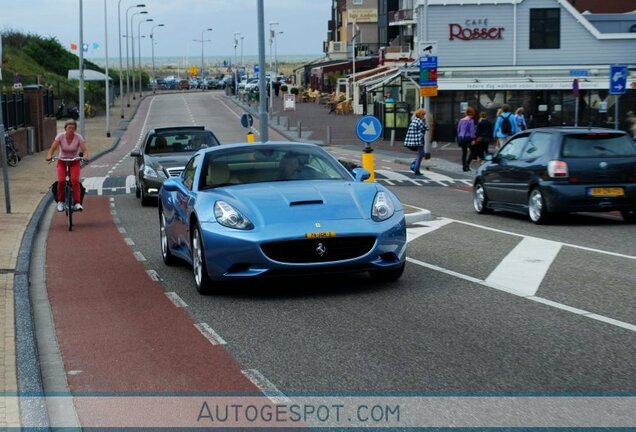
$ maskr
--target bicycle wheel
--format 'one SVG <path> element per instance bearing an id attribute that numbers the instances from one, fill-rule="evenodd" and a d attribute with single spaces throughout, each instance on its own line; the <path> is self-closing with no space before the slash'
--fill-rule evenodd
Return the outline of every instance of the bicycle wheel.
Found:
<path id="1" fill-rule="evenodd" d="M 18 157 L 17 153 L 13 149 L 9 148 L 7 150 L 7 161 L 8 165 L 12 166 L 16 166 L 19 160 Z"/>
<path id="2" fill-rule="evenodd" d="M 73 206 L 73 202 L 72 187 L 70 187 L 68 181 L 65 187 L 65 199 L 66 213 L 68 220 L 68 230 L 72 232 L 72 228 L 73 222 L 72 223 Z"/>

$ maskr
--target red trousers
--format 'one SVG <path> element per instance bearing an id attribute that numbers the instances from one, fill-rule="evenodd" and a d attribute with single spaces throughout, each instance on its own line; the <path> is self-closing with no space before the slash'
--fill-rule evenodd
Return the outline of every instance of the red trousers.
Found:
<path id="1" fill-rule="evenodd" d="M 80 172 L 80 161 L 78 160 L 69 163 L 70 167 L 70 173 L 71 183 L 73 190 L 73 204 L 80 203 L 81 199 Z M 64 202 L 65 198 L 66 172 L 66 162 L 57 160 L 57 178 L 58 182 L 57 191 L 57 197 L 59 202 Z"/>

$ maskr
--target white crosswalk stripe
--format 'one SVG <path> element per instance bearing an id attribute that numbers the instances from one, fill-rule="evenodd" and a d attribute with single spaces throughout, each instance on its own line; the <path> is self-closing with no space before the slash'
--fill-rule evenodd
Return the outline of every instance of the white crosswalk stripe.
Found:
<path id="1" fill-rule="evenodd" d="M 108 176 L 92 177 L 88 177 L 83 180 L 82 183 L 85 188 L 88 195 L 103 195 L 126 194 L 134 193 L 135 185 L 135 179 L 134 175 L 129 175 L 125 177 L 112 177 Z"/>

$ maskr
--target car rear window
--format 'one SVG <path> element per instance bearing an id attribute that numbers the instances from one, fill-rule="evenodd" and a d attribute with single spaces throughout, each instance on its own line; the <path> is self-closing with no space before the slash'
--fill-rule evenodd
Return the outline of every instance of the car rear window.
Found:
<path id="1" fill-rule="evenodd" d="M 578 157 L 582 158 L 632 156 L 636 156 L 636 147 L 632 141 L 626 134 L 614 133 L 589 133 L 585 134 L 576 134 L 566 135 L 563 142 L 562 153 L 562 157 Z"/>
<path id="2" fill-rule="evenodd" d="M 146 154 L 175 153 L 184 153 L 188 152 L 192 153 L 204 148 L 219 145 L 218 140 L 209 131 L 189 131 L 187 132 L 164 133 L 152 136 L 146 148 Z"/>

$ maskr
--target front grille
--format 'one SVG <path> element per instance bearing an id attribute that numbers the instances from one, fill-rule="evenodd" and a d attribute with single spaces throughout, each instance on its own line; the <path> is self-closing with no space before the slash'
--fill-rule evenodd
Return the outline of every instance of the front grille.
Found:
<path id="1" fill-rule="evenodd" d="M 278 262 L 289 263 L 311 263 L 332 262 L 356 258 L 364 255 L 369 252 L 375 243 L 376 238 L 369 236 L 359 237 L 338 237 L 319 239 L 308 239 L 274 242 L 266 243 L 261 245 L 262 251 L 268 258 Z"/>
<path id="2" fill-rule="evenodd" d="M 179 167 L 177 168 L 167 168 L 168 174 L 172 177 L 176 177 L 180 176 L 183 171 L 184 168 L 183 167 Z"/>

